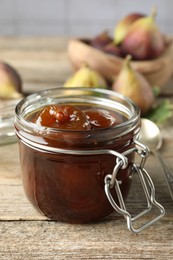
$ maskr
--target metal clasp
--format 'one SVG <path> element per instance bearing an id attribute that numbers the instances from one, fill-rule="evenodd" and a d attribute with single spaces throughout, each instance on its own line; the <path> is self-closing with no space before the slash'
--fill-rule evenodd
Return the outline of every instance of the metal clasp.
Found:
<path id="1" fill-rule="evenodd" d="M 144 168 L 145 163 L 148 156 L 150 152 L 147 147 L 136 140 L 135 143 L 136 147 L 131 149 L 127 151 L 117 158 L 117 163 L 114 168 L 112 175 L 109 174 L 105 176 L 105 192 L 108 199 L 113 208 L 119 213 L 123 215 L 127 221 L 127 225 L 128 229 L 135 233 L 138 233 L 156 222 L 164 216 L 165 212 L 163 206 L 156 201 L 155 196 L 155 188 L 153 183 L 148 173 Z M 147 208 L 135 216 L 133 218 L 127 210 L 125 204 L 120 188 L 121 182 L 117 180 L 116 176 L 119 170 L 127 167 L 127 158 L 126 155 L 132 152 L 136 152 L 141 158 L 139 165 L 132 163 L 133 173 L 138 175 L 146 198 L 147 204 Z M 134 227 L 134 222 L 140 218 L 148 213 L 154 207 L 159 209 L 160 213 L 158 216 L 148 222 L 137 228 Z M 112 196 L 110 190 L 114 187 L 116 192 L 119 203 L 119 206 L 117 204 Z M 126 158 L 126 159 L 122 160 L 122 155 Z"/>

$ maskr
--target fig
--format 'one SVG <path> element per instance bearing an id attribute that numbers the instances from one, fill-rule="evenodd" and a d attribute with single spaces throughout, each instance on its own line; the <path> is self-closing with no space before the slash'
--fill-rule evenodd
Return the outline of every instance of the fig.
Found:
<path id="1" fill-rule="evenodd" d="M 154 96 L 152 88 L 144 76 L 133 68 L 131 65 L 131 57 L 129 54 L 125 59 L 122 67 L 116 79 L 113 83 L 112 85 L 112 89 L 117 92 L 120 93 L 134 101 L 139 107 L 142 115 L 146 114 L 146 112 L 148 112 L 152 106 L 154 102 Z"/>
<path id="2" fill-rule="evenodd" d="M 108 31 L 105 31 L 96 36 L 92 39 L 91 38 L 90 44 L 91 46 L 101 50 L 103 49 L 103 47 L 111 42 L 112 42 L 112 38 L 109 36 Z"/>
<path id="3" fill-rule="evenodd" d="M 96 71 L 90 68 L 88 65 L 85 64 L 75 72 L 73 76 L 66 81 L 64 85 L 66 87 L 92 87 L 107 88 L 107 83 L 103 76 Z"/>
<path id="4" fill-rule="evenodd" d="M 113 41 L 109 43 L 103 47 L 103 51 L 109 54 L 120 57 L 123 57 L 123 53 L 120 47 L 115 45 L 115 44 Z"/>
<path id="5" fill-rule="evenodd" d="M 20 76 L 18 72 L 10 65 L 6 63 L 1 61 L 0 64 L 0 98 L 3 99 L 7 99 L 18 98 L 22 97 L 22 81 Z"/>
<path id="6" fill-rule="evenodd" d="M 134 60 L 148 60 L 156 58 L 162 54 L 165 49 L 165 39 L 163 35 L 161 33 L 155 21 L 156 11 L 157 10 L 153 9 L 152 14 L 149 16 L 137 19 L 130 27 L 128 32 L 125 37 L 122 43 L 122 48 L 125 54 L 130 54 Z"/>
<path id="7" fill-rule="evenodd" d="M 145 15 L 141 13 L 130 13 L 121 20 L 118 23 L 115 28 L 114 33 L 114 42 L 116 45 L 120 45 L 123 41 L 132 23 L 140 18 L 145 17 Z"/>

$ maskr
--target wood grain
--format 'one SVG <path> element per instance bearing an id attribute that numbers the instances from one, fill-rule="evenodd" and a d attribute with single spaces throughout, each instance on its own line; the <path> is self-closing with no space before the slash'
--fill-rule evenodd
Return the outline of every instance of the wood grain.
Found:
<path id="1" fill-rule="evenodd" d="M 31 205 L 25 196 L 22 184 L 22 176 L 20 168 L 20 161 L 18 151 L 18 143 L 13 144 L 0 147 L 0 255 L 0 259 L 20 260 L 27 259 L 49 260 L 54 259 L 72 259 L 76 260 L 80 259 L 159 259 L 172 259 L 173 249 L 173 203 L 168 192 L 161 167 L 153 156 L 150 156 L 147 162 L 146 167 L 152 178 L 156 188 L 156 198 L 165 208 L 166 212 L 165 217 L 155 224 L 137 235 L 134 234 L 127 230 L 125 219 L 117 213 L 115 213 L 100 222 L 83 225 L 74 225 L 51 221 L 38 213 Z M 0 38 L 0 58 L 15 66 L 21 74 L 24 82 L 24 87 L 25 91 L 30 92 L 47 88 L 49 86 L 56 87 L 56 84 L 61 84 L 72 71 L 66 53 L 67 39 L 53 38 Z M 134 179 L 134 181 L 131 192 L 127 201 L 127 208 L 135 214 L 146 205 L 145 200 L 141 193 L 141 187 L 138 179 Z M 173 151 L 173 120 L 170 120 L 161 130 L 164 137 L 164 146 L 161 152 L 169 164 L 173 167 L 172 163 Z M 171 101 L 173 96 L 172 78 L 169 83 L 165 88 L 161 98 L 169 97 Z M 157 214 L 157 210 L 153 209 L 151 213 L 139 220 L 139 224 L 141 224 Z"/>

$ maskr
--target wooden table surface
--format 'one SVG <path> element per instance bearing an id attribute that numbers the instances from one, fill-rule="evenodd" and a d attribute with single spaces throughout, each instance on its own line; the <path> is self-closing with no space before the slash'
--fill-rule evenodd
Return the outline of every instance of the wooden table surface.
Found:
<path id="1" fill-rule="evenodd" d="M 173 249 L 173 202 L 170 197 L 164 178 L 161 167 L 153 156 L 149 157 L 146 167 L 152 177 L 154 183 L 156 188 L 156 198 L 164 207 L 166 212 L 165 216 L 155 224 L 138 234 L 134 234 L 127 230 L 125 219 L 117 213 L 114 213 L 103 221 L 96 223 L 81 225 L 75 225 L 50 221 L 35 211 L 26 198 L 22 186 L 20 165 L 18 151 L 18 144 L 16 143 L 0 147 L 0 259 L 14 259 L 18 260 L 23 259 L 49 259 L 144 259 L 172 259 Z M 67 55 L 66 50 L 68 39 L 60 38 L 14 38 L 0 38 L 0 59 L 5 61 L 17 68 L 22 77 L 24 90 L 30 92 L 62 85 L 65 80 L 71 73 L 71 67 Z M 164 137 L 164 148 L 161 153 L 172 167 L 173 149 L 173 121 L 171 120 L 161 129 Z M 137 209 L 144 206 L 144 200 L 140 195 L 140 186 L 138 182 L 135 182 L 128 200 L 127 201 L 127 207 L 136 213 Z M 173 79 L 171 79 L 164 89 L 161 98 L 173 98 Z M 158 213 L 155 209 L 141 220 L 147 221 Z"/>

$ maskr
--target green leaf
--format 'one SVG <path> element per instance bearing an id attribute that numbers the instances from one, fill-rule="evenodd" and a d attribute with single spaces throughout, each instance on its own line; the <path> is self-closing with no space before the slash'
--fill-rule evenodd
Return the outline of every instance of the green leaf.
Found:
<path id="1" fill-rule="evenodd" d="M 169 118 L 173 117 L 173 105 L 169 100 L 165 99 L 165 100 L 160 101 L 156 106 L 152 108 L 146 116 L 146 118 L 150 119 L 151 120 L 157 124 L 160 125 L 166 122 Z"/>
<path id="2" fill-rule="evenodd" d="M 160 87 L 156 86 L 153 86 L 152 88 L 153 94 L 155 97 L 159 96 L 161 91 Z"/>

